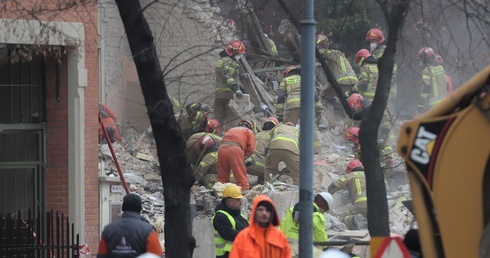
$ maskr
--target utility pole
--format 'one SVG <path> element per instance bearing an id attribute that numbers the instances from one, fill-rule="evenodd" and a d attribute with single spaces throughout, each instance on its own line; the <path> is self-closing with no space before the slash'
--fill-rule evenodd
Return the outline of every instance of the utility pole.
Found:
<path id="1" fill-rule="evenodd" d="M 313 227 L 312 223 L 313 217 L 313 185 L 314 141 L 315 88 L 315 46 L 316 22 L 313 16 L 314 4 L 314 0 L 308 0 L 304 9 L 303 18 L 300 23 L 301 43 L 301 96 L 300 119 L 300 199 L 299 206 L 300 210 L 299 223 L 299 257 L 306 258 L 312 258 L 313 248 Z"/>

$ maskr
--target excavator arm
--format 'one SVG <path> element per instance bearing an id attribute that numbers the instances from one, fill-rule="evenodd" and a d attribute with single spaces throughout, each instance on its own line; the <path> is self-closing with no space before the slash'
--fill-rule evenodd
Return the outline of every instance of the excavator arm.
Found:
<path id="1" fill-rule="evenodd" d="M 426 112 L 418 119 L 405 123 L 401 128 L 397 151 L 405 159 L 413 200 L 413 205 L 418 225 L 418 233 L 423 257 L 479 257 L 484 250 L 479 249 L 480 242 L 489 236 L 484 237 L 484 231 L 490 220 L 490 66 L 487 67 L 456 90 L 439 104 Z"/>

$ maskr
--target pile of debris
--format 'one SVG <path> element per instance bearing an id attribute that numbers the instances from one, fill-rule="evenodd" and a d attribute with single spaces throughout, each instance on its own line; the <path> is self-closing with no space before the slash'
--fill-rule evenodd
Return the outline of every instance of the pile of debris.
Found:
<path id="1" fill-rule="evenodd" d="M 117 143 L 113 144 L 117 157 L 131 191 L 140 194 L 144 203 L 143 208 L 143 215 L 157 228 L 163 240 L 164 212 L 164 190 L 162 186 L 155 141 L 151 132 L 151 128 L 143 132 L 139 132 L 133 128 L 126 128 L 125 133 L 125 139 L 124 144 Z M 353 154 L 349 144 L 339 135 L 338 130 L 321 130 L 322 154 L 315 155 L 314 178 L 314 192 L 326 191 L 328 186 L 344 173 L 346 164 L 352 159 Z M 390 225 L 392 233 L 403 234 L 410 228 L 413 216 L 403 204 L 402 201 L 407 200 L 410 196 L 408 185 L 401 185 L 398 191 L 393 191 L 388 194 L 390 217 Z M 220 195 L 226 184 L 217 183 L 212 190 L 196 185 L 191 188 L 191 202 L 193 215 L 211 217 L 214 213 L 214 209 L 220 200 Z M 292 206 L 297 200 L 298 190 L 290 186 L 290 177 L 282 176 L 272 185 L 256 185 L 247 195 L 247 205 L 243 205 L 245 214 L 249 212 L 253 198 L 259 194 L 265 194 L 271 196 L 279 192 L 290 193 L 296 195 L 289 201 Z M 346 227 L 338 218 L 346 209 L 345 194 L 335 194 L 336 205 L 331 213 L 327 215 L 327 227 L 330 235 L 335 236 L 335 232 L 345 231 Z M 100 144 L 100 167 L 102 174 L 111 177 L 118 177 L 118 173 L 107 144 Z"/>

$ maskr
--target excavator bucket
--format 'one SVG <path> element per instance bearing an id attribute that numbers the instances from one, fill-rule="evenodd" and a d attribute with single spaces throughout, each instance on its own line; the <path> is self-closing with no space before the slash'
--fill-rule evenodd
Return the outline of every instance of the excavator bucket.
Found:
<path id="1" fill-rule="evenodd" d="M 423 257 L 479 257 L 479 244 L 484 235 L 484 229 L 489 224 L 490 212 L 490 88 L 490 65 L 482 71 L 460 87 L 438 105 L 428 111 L 418 119 L 406 123 L 402 126 L 397 151 L 406 161 L 409 179 L 413 197 L 413 208 L 418 224 L 418 230 Z"/>

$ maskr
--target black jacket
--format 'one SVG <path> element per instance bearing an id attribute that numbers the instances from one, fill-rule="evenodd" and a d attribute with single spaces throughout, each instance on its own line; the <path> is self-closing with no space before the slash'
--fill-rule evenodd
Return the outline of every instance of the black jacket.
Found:
<path id="1" fill-rule="evenodd" d="M 242 211 L 238 210 L 233 210 L 224 204 L 224 200 L 216 207 L 215 211 L 222 210 L 228 212 L 235 220 L 236 226 L 236 230 L 233 229 L 231 223 L 226 215 L 220 212 L 217 212 L 213 220 L 213 227 L 219 234 L 222 238 L 229 241 L 233 241 L 239 232 L 243 229 L 249 226 L 249 222 L 245 218 L 240 215 Z"/>
<path id="2" fill-rule="evenodd" d="M 136 257 L 146 252 L 146 240 L 152 232 L 154 228 L 136 212 L 125 211 L 120 219 L 106 226 L 102 233 L 102 237 L 106 243 L 108 253 L 108 257 Z M 106 257 L 101 255 L 100 255 L 100 257 Z"/>

